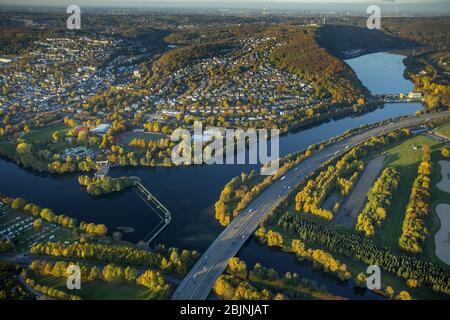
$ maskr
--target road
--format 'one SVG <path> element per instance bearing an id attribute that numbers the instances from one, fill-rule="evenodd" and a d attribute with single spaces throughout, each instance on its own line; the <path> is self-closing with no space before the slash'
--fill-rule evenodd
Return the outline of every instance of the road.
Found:
<path id="1" fill-rule="evenodd" d="M 411 116 L 386 125 L 371 129 L 331 145 L 316 153 L 288 172 L 283 180 L 277 180 L 257 197 L 244 211 L 239 214 L 208 248 L 200 259 L 183 280 L 172 296 L 172 300 L 203 300 L 207 298 L 216 280 L 225 270 L 229 261 L 239 250 L 253 233 L 261 222 L 270 212 L 289 192 L 297 184 L 310 173 L 317 169 L 330 159 L 334 157 L 336 152 L 343 152 L 347 146 L 352 147 L 372 137 L 381 135 L 397 129 L 416 125 L 425 120 L 440 119 L 450 117 L 450 111 L 446 111 L 435 114 L 429 114 L 418 116 Z"/>

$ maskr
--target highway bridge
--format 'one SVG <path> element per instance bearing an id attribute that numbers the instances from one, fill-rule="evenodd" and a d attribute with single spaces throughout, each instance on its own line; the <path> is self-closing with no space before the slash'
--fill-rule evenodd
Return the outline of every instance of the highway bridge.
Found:
<path id="1" fill-rule="evenodd" d="M 341 152 L 345 151 L 347 146 L 353 147 L 370 138 L 381 135 L 397 129 L 417 125 L 427 120 L 450 118 L 450 111 L 440 112 L 440 113 L 417 116 L 411 116 L 388 124 L 373 128 L 339 142 L 333 144 L 316 153 L 288 172 L 285 179 L 276 181 L 264 191 L 230 223 L 204 253 L 200 259 L 183 280 L 172 296 L 172 300 L 203 300 L 207 298 L 216 280 L 225 270 L 230 259 L 235 255 L 257 228 L 260 223 L 283 198 L 305 177 Z"/>

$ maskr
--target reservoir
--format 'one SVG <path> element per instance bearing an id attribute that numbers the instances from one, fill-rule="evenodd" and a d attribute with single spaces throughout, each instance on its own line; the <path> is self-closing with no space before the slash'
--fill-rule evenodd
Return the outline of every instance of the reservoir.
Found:
<path id="1" fill-rule="evenodd" d="M 172 212 L 172 222 L 154 242 L 203 252 L 222 230 L 219 224 L 214 218 L 213 208 L 224 185 L 242 172 L 260 168 L 252 165 L 206 165 L 181 168 L 114 168 L 110 174 L 114 176 L 132 175 L 141 177 L 143 184 Z M 65 214 L 86 221 L 106 224 L 111 232 L 121 226 L 132 227 L 136 232 L 124 235 L 124 239 L 134 242 L 141 240 L 159 221 L 133 189 L 114 195 L 92 199 L 78 184 L 76 175 L 62 175 L 38 174 L 25 170 L 10 162 L 0 159 L 0 192 L 10 196 L 21 196 L 41 206 L 53 209 L 56 213 Z M 310 128 L 280 137 L 280 156 L 304 149 L 310 145 L 343 133 L 349 129 L 395 117 L 413 114 L 422 108 L 421 103 L 393 103 L 361 116 L 338 119 Z M 329 277 L 312 271 L 309 266 L 297 263 L 292 255 L 261 246 L 252 239 L 246 245 L 238 255 L 247 262 L 249 268 L 253 268 L 254 263 L 259 262 L 268 267 L 275 267 L 282 275 L 287 271 L 294 272 L 325 285 L 332 293 L 355 299 L 360 297 L 369 298 L 379 297 L 371 292 L 357 292 L 351 283 L 342 284 Z M 347 61 L 367 87 L 374 93 L 394 93 L 411 91 L 413 85 L 403 78 L 404 66 L 398 62 L 401 56 L 388 53 L 377 53 L 356 58 Z M 373 72 L 380 71 L 385 64 L 390 66 L 387 73 Z M 380 65 L 368 67 L 372 62 Z M 375 54 L 377 59 L 371 59 Z"/>

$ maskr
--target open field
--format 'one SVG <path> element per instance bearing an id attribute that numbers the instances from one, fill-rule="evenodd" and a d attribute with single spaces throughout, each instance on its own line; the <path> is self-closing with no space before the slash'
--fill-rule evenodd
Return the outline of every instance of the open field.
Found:
<path id="1" fill-rule="evenodd" d="M 128 283 L 108 282 L 98 280 L 89 282 L 81 282 L 81 290 L 71 290 L 67 289 L 66 280 L 67 279 L 61 278 L 48 277 L 38 281 L 40 283 L 66 292 L 72 294 L 79 295 L 82 299 L 93 300 L 147 300 L 149 295 L 149 291 L 146 287 Z"/>
<path id="2" fill-rule="evenodd" d="M 60 132 L 61 137 L 64 137 L 70 129 L 70 127 L 63 123 L 57 123 L 44 128 L 33 131 L 23 136 L 23 138 L 27 141 L 31 143 L 42 142 L 47 142 L 52 140 L 52 134 L 56 131 Z"/>
<path id="3" fill-rule="evenodd" d="M 395 145 L 386 150 L 388 157 L 384 167 L 394 167 L 399 170 L 401 176 L 399 187 L 395 193 L 393 202 L 383 226 L 375 235 L 374 240 L 379 243 L 394 248 L 398 248 L 398 241 L 402 232 L 402 228 L 406 207 L 409 201 L 412 185 L 417 175 L 418 166 L 422 158 L 422 146 L 426 144 L 430 146 L 431 151 L 438 150 L 441 145 L 437 142 L 421 135 L 419 135 Z"/>
<path id="4" fill-rule="evenodd" d="M 450 265 L 450 204 L 439 204 L 436 208 L 436 213 L 440 219 L 441 227 L 435 236 L 436 251 L 435 252 L 437 257 L 441 260 L 448 265 Z"/>
<path id="5" fill-rule="evenodd" d="M 448 123 L 434 130 L 435 133 L 439 135 L 443 136 L 450 139 L 450 123 Z"/>
<path id="6" fill-rule="evenodd" d="M 358 215 L 361 211 L 366 200 L 367 195 L 384 165 L 385 157 L 383 156 L 379 156 L 370 161 L 347 200 L 342 208 L 335 217 L 334 223 L 336 223 L 348 228 L 352 228 L 355 224 Z"/>

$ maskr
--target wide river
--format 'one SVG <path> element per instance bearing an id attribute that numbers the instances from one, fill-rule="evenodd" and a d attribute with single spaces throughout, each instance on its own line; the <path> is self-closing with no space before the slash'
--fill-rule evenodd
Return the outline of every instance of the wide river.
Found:
<path id="1" fill-rule="evenodd" d="M 233 177 L 244 171 L 248 172 L 258 167 L 247 165 L 207 165 L 183 168 L 116 168 L 110 173 L 115 176 L 130 175 L 139 176 L 148 188 L 172 213 L 172 222 L 154 242 L 188 249 L 205 250 L 222 229 L 214 217 L 213 207 L 224 185 Z M 135 228 L 135 232 L 124 236 L 126 240 L 136 242 L 140 240 L 154 227 L 158 220 L 136 193 L 131 190 L 112 196 L 93 198 L 86 194 L 78 184 L 76 175 L 63 175 L 37 174 L 23 169 L 10 162 L 0 159 L 0 192 L 12 196 L 21 196 L 39 205 L 51 208 L 56 212 L 63 213 L 81 220 L 107 224 L 109 230 L 114 231 L 117 227 L 124 226 Z M 421 103 L 393 103 L 361 116 L 333 120 L 318 126 L 280 137 L 280 154 L 283 155 L 303 149 L 310 145 L 343 133 L 349 129 L 391 118 L 414 113 L 422 108 Z M 354 299 L 379 297 L 371 292 L 356 290 L 352 282 L 342 283 L 320 273 L 312 271 L 310 265 L 297 263 L 292 255 L 261 246 L 252 238 L 240 252 L 239 256 L 247 262 L 250 269 L 257 262 L 276 269 L 282 274 L 288 271 L 297 273 L 326 286 L 330 292 Z M 366 86 L 374 93 L 406 93 L 412 90 L 413 85 L 403 78 L 404 67 L 401 56 L 388 53 L 374 53 L 346 61 L 355 71 Z"/>

